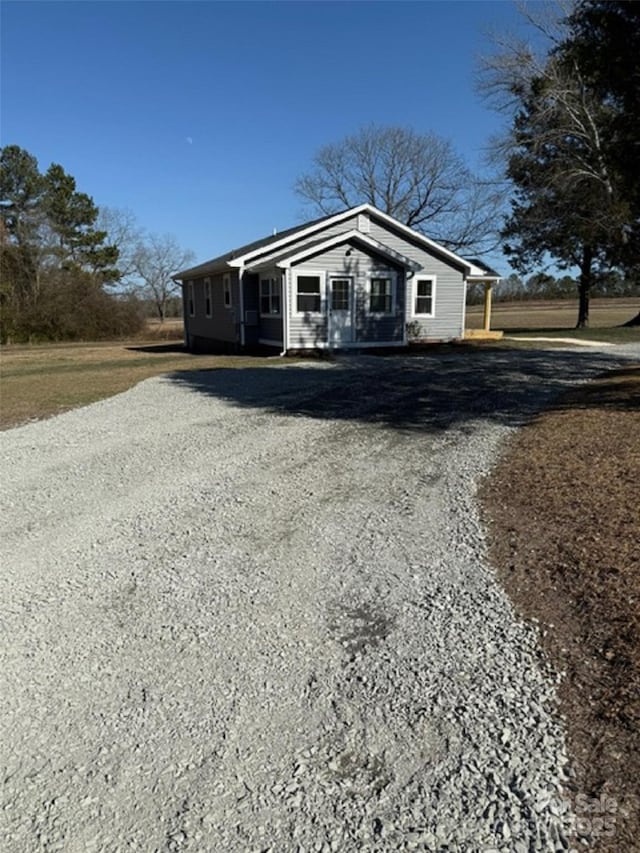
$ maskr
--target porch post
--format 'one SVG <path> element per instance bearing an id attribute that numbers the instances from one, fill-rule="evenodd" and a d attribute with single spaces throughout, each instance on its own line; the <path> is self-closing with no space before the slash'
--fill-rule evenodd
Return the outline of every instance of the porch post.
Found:
<path id="1" fill-rule="evenodd" d="M 484 312 L 483 325 L 484 331 L 490 331 L 491 317 L 492 295 L 492 284 L 488 282 L 485 283 L 484 302 Z"/>

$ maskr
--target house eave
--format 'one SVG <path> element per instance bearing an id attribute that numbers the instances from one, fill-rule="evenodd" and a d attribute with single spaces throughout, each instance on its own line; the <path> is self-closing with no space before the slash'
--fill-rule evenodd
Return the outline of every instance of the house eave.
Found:
<path id="1" fill-rule="evenodd" d="M 196 266 L 179 272 L 172 276 L 173 280 L 184 282 L 185 280 L 211 274 L 217 272 L 224 272 L 229 270 L 229 263 L 219 263 L 212 264 L 206 262 Z"/>
<path id="2" fill-rule="evenodd" d="M 466 279 L 468 283 L 489 283 L 496 284 L 501 281 L 501 277 L 499 276 L 483 274 L 484 273 L 474 274 L 467 275 Z"/>

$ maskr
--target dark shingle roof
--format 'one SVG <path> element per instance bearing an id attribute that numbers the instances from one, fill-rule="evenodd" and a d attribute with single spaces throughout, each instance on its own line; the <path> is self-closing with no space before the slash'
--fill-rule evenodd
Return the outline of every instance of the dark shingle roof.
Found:
<path id="1" fill-rule="evenodd" d="M 221 268 L 225 268 L 228 262 L 249 252 L 265 247 L 286 237 L 295 235 L 296 233 L 346 211 L 339 211 L 295 226 L 236 248 L 231 251 L 195 266 L 175 274 L 174 278 L 183 279 L 189 276 L 195 276 Z"/>

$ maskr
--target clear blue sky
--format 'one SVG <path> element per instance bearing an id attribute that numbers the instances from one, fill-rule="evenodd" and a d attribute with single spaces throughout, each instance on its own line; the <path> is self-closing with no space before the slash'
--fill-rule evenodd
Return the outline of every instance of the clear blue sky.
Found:
<path id="1" fill-rule="evenodd" d="M 512 2 L 365 2 L 2 2 L 1 141 L 24 147 L 38 158 L 42 171 L 56 161 L 77 179 L 78 189 L 91 194 L 98 205 L 131 209 L 146 230 L 173 234 L 201 260 L 300 221 L 302 205 L 291 189 L 296 177 L 310 166 L 315 150 L 369 123 L 408 125 L 418 132 L 431 131 L 449 139 L 472 167 L 479 168 L 487 141 L 501 121 L 473 91 L 476 57 L 488 49 L 486 31 L 516 28 L 519 16 Z"/>

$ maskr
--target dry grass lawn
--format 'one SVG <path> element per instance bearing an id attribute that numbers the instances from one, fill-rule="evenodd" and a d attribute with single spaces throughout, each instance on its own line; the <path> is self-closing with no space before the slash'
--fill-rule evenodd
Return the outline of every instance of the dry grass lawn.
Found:
<path id="1" fill-rule="evenodd" d="M 232 356 L 194 355 L 182 351 L 180 344 L 157 344 L 157 336 L 151 342 L 72 344 L 3 347 L 0 362 L 0 428 L 5 429 L 32 420 L 48 417 L 123 392 L 144 379 L 164 373 L 176 371 L 273 365 L 273 359 Z"/>
<path id="2" fill-rule="evenodd" d="M 554 668 L 565 674 L 560 686 L 561 709 L 568 721 L 569 747 L 575 779 L 573 793 L 587 795 L 590 804 L 606 802 L 611 834 L 597 834 L 592 849 L 609 853 L 640 850 L 640 500 L 640 366 L 614 372 L 566 395 L 558 404 L 515 435 L 497 468 L 480 491 L 490 531 L 492 560 L 516 608 L 526 617 L 539 620 L 544 648 Z"/>

